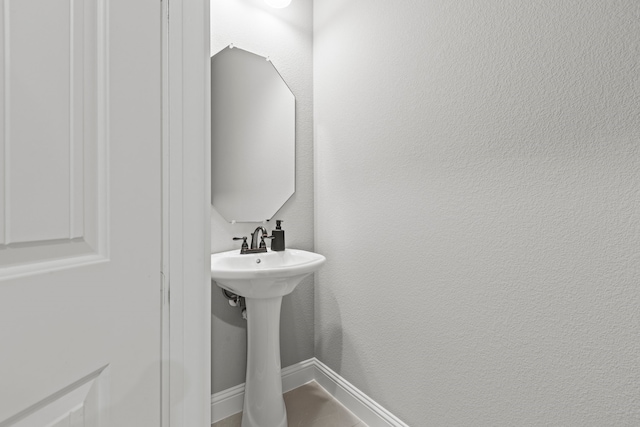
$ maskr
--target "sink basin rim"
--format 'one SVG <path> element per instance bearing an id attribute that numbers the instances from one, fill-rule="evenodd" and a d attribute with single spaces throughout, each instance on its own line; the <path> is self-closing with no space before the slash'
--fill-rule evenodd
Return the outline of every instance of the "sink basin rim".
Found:
<path id="1" fill-rule="evenodd" d="M 279 252 L 269 250 L 265 253 L 247 254 L 240 255 L 238 250 L 227 251 L 211 254 L 211 275 L 212 279 L 225 279 L 229 280 L 240 279 L 256 279 L 262 277 L 288 277 L 297 276 L 303 274 L 308 274 L 317 270 L 327 260 L 323 255 L 298 249 L 286 249 L 285 251 Z M 284 257 L 285 256 L 291 256 L 295 258 L 291 264 L 270 266 L 271 260 Z M 233 260 L 246 265 L 236 266 L 225 265 L 225 261 L 229 261 L 229 257 L 235 259 Z M 265 263 L 258 264 L 257 261 L 259 259 Z"/>

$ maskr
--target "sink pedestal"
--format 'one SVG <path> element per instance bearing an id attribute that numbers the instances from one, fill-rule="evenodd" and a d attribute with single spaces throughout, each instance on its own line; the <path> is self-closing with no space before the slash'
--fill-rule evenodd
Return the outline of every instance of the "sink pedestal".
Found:
<path id="1" fill-rule="evenodd" d="M 247 311 L 247 366 L 242 427 L 287 427 L 287 415 L 282 393 L 280 350 L 280 314 L 282 297 L 292 292 L 304 278 L 318 270 L 327 259 L 322 255 L 298 249 L 287 249 L 283 251 L 271 251 L 259 253 L 242 254 L 235 250 L 211 255 L 211 276 L 223 289 L 245 298 Z"/>
<path id="2" fill-rule="evenodd" d="M 270 298 L 246 298 L 247 318 L 247 366 L 242 423 L 242 427 L 287 427 L 287 416 L 282 391 L 279 330 L 282 296 Z"/>

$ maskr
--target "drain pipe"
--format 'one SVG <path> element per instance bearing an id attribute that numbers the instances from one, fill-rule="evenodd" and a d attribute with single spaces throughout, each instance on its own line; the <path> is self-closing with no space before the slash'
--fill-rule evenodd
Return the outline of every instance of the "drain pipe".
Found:
<path id="1" fill-rule="evenodd" d="M 222 293 L 228 300 L 229 305 L 233 307 L 240 307 L 241 311 L 242 318 L 246 320 L 247 319 L 247 315 L 245 298 L 228 291 L 225 289 L 221 288 Z"/>

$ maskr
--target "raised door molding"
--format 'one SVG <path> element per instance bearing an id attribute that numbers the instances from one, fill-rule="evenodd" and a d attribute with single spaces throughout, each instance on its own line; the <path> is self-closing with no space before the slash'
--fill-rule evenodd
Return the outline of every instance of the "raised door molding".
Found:
<path id="1" fill-rule="evenodd" d="M 0 161 L 3 171 L 0 175 L 0 279 L 52 270 L 106 259 L 108 246 L 106 239 L 108 190 L 106 133 L 107 125 L 105 22 L 105 5 L 103 0 L 66 0 L 53 2 L 49 0 L 3 0 L 0 10 L 2 63 L 0 67 Z"/>
<path id="2" fill-rule="evenodd" d="M 84 377 L 1 423 L 0 427 L 8 426 L 15 427 L 40 427 L 44 426 L 57 427 L 99 427 L 105 425 L 106 421 L 104 415 L 107 411 L 107 402 L 105 388 L 108 383 L 109 368 L 106 366 Z"/>

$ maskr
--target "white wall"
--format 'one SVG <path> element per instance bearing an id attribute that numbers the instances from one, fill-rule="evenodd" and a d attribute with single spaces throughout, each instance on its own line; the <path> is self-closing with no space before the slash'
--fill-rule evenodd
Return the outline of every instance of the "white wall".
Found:
<path id="1" fill-rule="evenodd" d="M 211 0 L 211 55 L 215 54 L 233 42 L 238 47 L 263 56 L 268 56 L 296 97 L 296 193 L 273 218 L 283 219 L 287 246 L 307 250 L 313 250 L 313 215 L 312 82 L 312 0 L 296 0 L 286 9 L 272 9 L 262 0 Z M 241 318 L 238 310 L 229 306 L 214 283 L 212 295 L 212 391 L 217 392 L 244 382 L 246 362 L 246 322 Z M 283 299 L 281 325 L 281 358 L 283 367 L 314 357 L 313 278 L 308 278 L 299 285 L 294 292 Z M 211 217 L 211 253 L 240 248 L 239 243 L 231 240 L 232 236 L 247 236 L 260 224 L 250 223 L 230 225 L 212 208 Z M 268 174 L 273 165 L 265 165 L 263 173 Z M 271 230 L 275 224 L 270 224 L 266 227 Z"/>
<path id="2" fill-rule="evenodd" d="M 640 4 L 635 0 L 528 1 L 368 0 L 321 0 L 314 5 L 315 188 L 316 250 L 329 259 L 315 280 L 316 356 L 411 426 L 640 425 Z"/>

